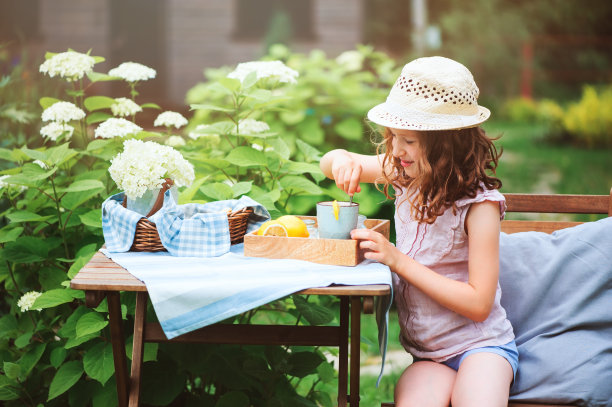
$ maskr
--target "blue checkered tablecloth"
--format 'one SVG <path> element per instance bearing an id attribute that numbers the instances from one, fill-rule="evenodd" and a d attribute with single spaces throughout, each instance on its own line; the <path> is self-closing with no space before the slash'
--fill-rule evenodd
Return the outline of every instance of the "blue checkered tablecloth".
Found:
<path id="1" fill-rule="evenodd" d="M 247 196 L 243 196 L 239 199 L 218 201 L 202 204 L 193 203 L 182 205 L 178 205 L 167 190 L 164 197 L 164 203 L 161 209 L 149 218 L 151 222 L 155 223 L 161 242 L 171 255 L 183 257 L 208 257 L 219 256 L 229 251 L 231 245 L 227 209 L 234 211 L 247 207 L 252 207 L 253 211 L 248 220 L 246 233 L 257 230 L 262 223 L 270 218 L 269 212 L 260 204 Z M 106 247 L 109 252 L 128 252 L 133 243 L 137 223 L 143 216 L 122 206 L 124 195 L 123 191 L 106 199 L 102 205 L 102 224 Z"/>

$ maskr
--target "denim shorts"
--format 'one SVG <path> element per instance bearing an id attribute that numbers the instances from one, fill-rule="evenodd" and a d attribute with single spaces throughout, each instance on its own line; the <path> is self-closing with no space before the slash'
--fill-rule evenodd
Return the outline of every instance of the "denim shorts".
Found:
<path id="1" fill-rule="evenodd" d="M 488 346 L 469 350 L 441 363 L 457 371 L 463 360 L 469 355 L 482 352 L 495 353 L 505 358 L 510 364 L 513 370 L 513 383 L 515 378 L 518 367 L 518 352 L 516 344 L 514 340 L 504 345 L 498 346 Z"/>

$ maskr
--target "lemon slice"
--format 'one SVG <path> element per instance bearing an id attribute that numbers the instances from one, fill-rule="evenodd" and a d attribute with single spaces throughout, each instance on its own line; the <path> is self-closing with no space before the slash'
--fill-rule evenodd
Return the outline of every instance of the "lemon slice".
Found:
<path id="1" fill-rule="evenodd" d="M 262 235 L 267 236 L 274 236 L 287 237 L 288 235 L 287 229 L 282 224 L 276 223 L 274 223 L 269 225 L 263 230 Z"/>
<path id="2" fill-rule="evenodd" d="M 333 208 L 334 216 L 337 221 L 339 218 L 339 206 L 337 202 L 337 200 L 334 200 L 332 204 Z"/>

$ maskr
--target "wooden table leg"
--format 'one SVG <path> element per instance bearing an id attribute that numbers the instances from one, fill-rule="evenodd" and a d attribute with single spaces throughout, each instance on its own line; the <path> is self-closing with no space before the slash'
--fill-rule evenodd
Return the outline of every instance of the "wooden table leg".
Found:
<path id="1" fill-rule="evenodd" d="M 350 407 L 358 407 L 360 399 L 359 393 L 360 389 L 360 334 L 361 302 L 361 296 L 351 296 L 351 319 L 350 326 L 351 330 L 350 351 L 350 392 L 349 399 Z"/>
<path id="2" fill-rule="evenodd" d="M 138 407 L 139 403 L 141 379 L 144 345 L 144 329 L 146 317 L 147 300 L 148 296 L 146 292 L 138 292 L 136 297 L 135 314 L 133 339 L 131 372 L 129 402 L 129 407 Z"/>
<path id="3" fill-rule="evenodd" d="M 348 353 L 349 309 L 349 299 L 345 296 L 340 296 L 340 336 L 339 355 L 338 378 L 338 407 L 347 407 L 348 370 Z"/>
<path id="4" fill-rule="evenodd" d="M 117 389 L 119 407 L 128 407 L 128 401 L 129 379 L 127 369 L 127 362 L 125 352 L 125 342 L 123 333 L 121 307 L 119 293 L 114 291 L 106 293 L 108 304 L 109 320 L 114 362 L 116 383 Z"/>

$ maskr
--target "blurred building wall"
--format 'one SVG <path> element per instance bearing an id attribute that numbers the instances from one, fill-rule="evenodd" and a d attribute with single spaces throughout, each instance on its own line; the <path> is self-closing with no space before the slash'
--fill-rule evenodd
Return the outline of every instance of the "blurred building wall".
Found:
<path id="1" fill-rule="evenodd" d="M 130 2 L 135 0 L 44 0 L 39 2 L 41 40 L 39 46 L 47 51 L 60 52 L 70 48 L 82 52 L 92 49 L 92 55 L 104 56 L 108 60 L 103 64 L 97 65 L 97 70 L 105 71 L 122 62 L 112 55 L 118 53 L 117 48 L 122 47 L 121 55 L 125 58 L 126 50 L 132 49 L 133 61 L 147 64 L 146 59 L 165 66 L 150 66 L 157 70 L 162 89 L 157 89 L 151 96 L 162 96 L 173 104 L 184 105 L 184 98 L 187 90 L 203 79 L 202 72 L 206 67 L 233 66 L 240 62 L 258 59 L 264 51 L 264 42 L 262 38 L 251 39 L 235 36 L 240 27 L 236 27 L 238 8 L 241 0 L 140 0 L 140 12 L 127 10 L 130 29 L 135 31 L 147 29 L 158 18 L 163 18 L 162 24 L 156 23 L 154 29 L 162 30 L 161 34 L 143 44 L 143 39 L 133 39 L 141 43 L 131 44 L 132 36 L 118 39 L 117 13 L 121 13 L 122 1 Z M 363 40 L 363 2 L 359 0 L 310 0 L 312 38 L 291 40 L 290 46 L 293 51 L 304 52 L 314 49 L 322 49 L 329 56 L 334 56 L 348 49 L 352 49 Z M 147 1 L 156 6 L 147 8 Z M 148 15 L 153 8 L 156 16 Z M 100 84 L 101 87 L 112 85 Z"/>

